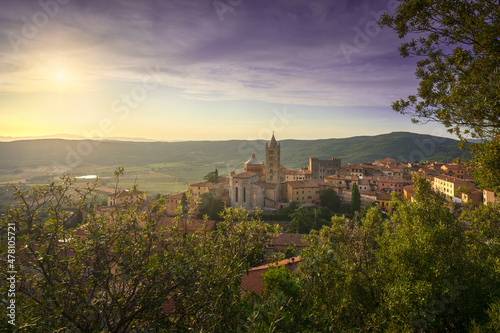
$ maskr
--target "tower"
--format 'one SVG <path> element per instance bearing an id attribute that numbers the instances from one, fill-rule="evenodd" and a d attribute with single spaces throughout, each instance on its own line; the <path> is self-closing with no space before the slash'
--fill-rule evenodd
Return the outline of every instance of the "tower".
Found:
<path id="1" fill-rule="evenodd" d="M 281 167 L 280 158 L 280 144 L 276 142 L 274 132 L 270 141 L 266 146 L 266 163 L 265 167 L 266 171 L 266 182 L 274 184 L 280 184 L 280 165 Z"/>

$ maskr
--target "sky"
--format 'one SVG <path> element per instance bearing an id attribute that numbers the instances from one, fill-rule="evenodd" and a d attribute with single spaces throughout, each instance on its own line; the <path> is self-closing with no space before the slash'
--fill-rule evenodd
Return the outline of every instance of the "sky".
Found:
<path id="1" fill-rule="evenodd" d="M 397 49 L 401 42 L 392 30 L 378 27 L 376 21 L 383 11 L 394 11 L 398 1 L 392 0 L 132 0 L 50 0 L 28 1 L 20 0 L 3 3 L 0 18 L 0 136 L 19 137 L 52 135 L 62 133 L 92 138 L 142 138 L 164 141 L 195 140 L 268 139 L 274 130 L 277 139 L 305 139 L 336 138 L 404 131 L 447 136 L 446 130 L 439 124 L 416 125 L 408 118 L 393 111 L 390 103 L 416 92 L 418 84 L 414 74 L 417 59 L 400 57 Z"/>

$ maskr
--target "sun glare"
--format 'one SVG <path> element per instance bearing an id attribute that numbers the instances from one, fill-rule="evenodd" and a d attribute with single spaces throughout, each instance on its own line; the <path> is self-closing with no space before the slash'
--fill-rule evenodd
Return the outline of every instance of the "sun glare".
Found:
<path id="1" fill-rule="evenodd" d="M 58 71 L 57 76 L 58 79 L 61 80 L 64 78 L 64 72 L 62 71 Z"/>

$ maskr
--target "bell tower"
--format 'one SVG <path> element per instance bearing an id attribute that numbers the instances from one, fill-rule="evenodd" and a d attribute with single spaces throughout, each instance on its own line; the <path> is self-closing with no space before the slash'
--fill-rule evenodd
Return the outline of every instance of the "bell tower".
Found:
<path id="1" fill-rule="evenodd" d="M 274 132 L 270 141 L 266 146 L 266 163 L 265 167 L 266 171 L 266 182 L 274 184 L 280 184 L 280 165 L 281 167 L 280 158 L 280 144 L 276 142 Z"/>

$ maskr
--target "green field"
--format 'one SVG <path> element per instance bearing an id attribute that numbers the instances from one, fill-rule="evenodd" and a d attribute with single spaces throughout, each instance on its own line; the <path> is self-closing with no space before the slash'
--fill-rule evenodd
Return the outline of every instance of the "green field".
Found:
<path id="1" fill-rule="evenodd" d="M 157 194 L 166 195 L 184 191 L 187 189 L 188 184 L 203 181 L 203 177 L 220 165 L 215 163 L 192 165 L 186 163 L 176 162 L 168 163 L 156 163 L 144 165 L 122 165 L 125 169 L 125 173 L 120 179 L 118 187 L 122 189 L 133 187 L 136 182 L 139 186 L 139 189 L 147 192 L 148 199 L 156 198 Z M 0 174 L 0 190 L 2 194 L 11 193 L 8 189 L 10 185 L 27 186 L 47 184 L 49 179 L 55 180 L 64 174 L 58 173 L 49 168 L 25 168 L 20 172 L 16 173 Z M 100 183 L 103 189 L 110 191 L 115 188 L 116 182 L 113 176 L 114 171 L 118 166 L 104 166 L 82 167 L 76 168 L 67 173 L 69 176 L 76 177 L 88 175 L 96 175 L 100 177 Z M 8 195 L 0 195 L 0 207 L 4 207 L 10 203 L 12 203 Z M 83 183 L 90 182 L 93 180 L 80 179 L 76 183 Z M 227 174 L 230 170 L 221 170 L 221 175 Z"/>

